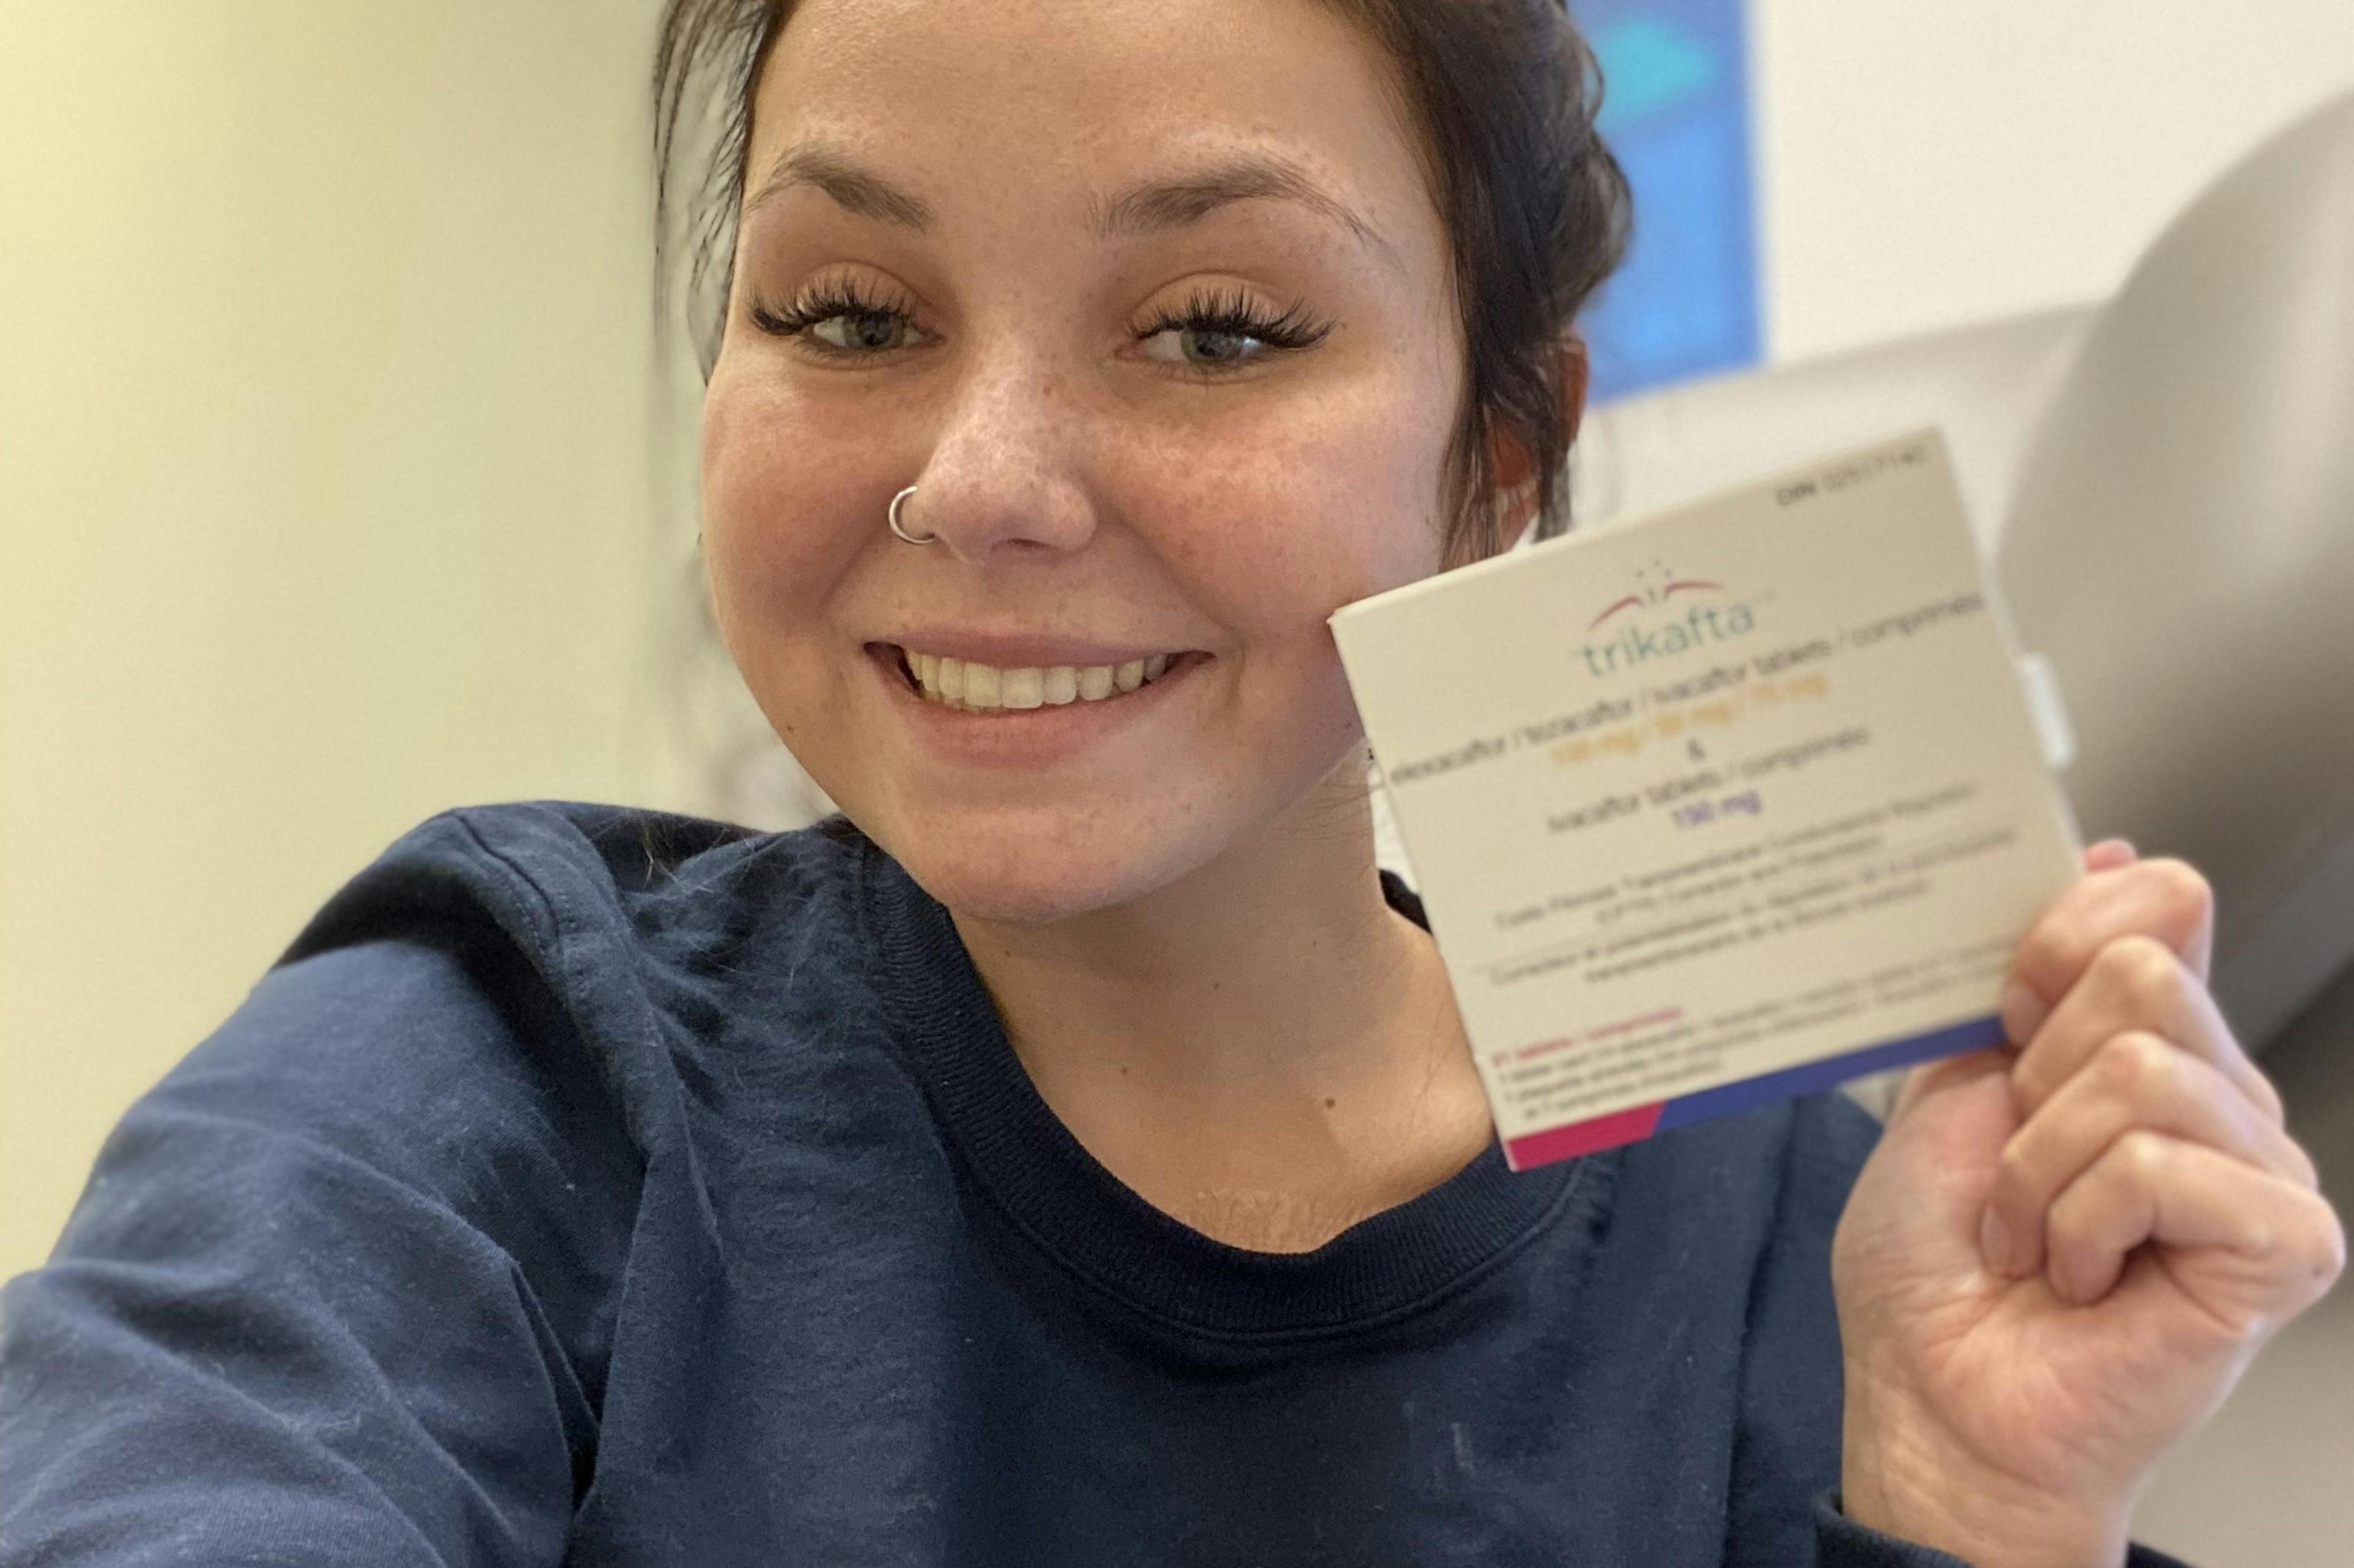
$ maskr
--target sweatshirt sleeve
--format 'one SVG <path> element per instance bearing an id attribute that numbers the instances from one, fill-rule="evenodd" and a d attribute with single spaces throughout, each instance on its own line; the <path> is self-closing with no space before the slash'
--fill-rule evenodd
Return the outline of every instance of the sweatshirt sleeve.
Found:
<path id="1" fill-rule="evenodd" d="M 196 1563 L 385 1565 L 555 1563 L 594 1456 L 604 1351 L 642 1166 L 595 1074 L 581 1072 L 567 1014 L 495 921 L 462 918 L 463 899 L 420 902 L 413 875 L 398 898 L 339 895 L 334 931 L 270 970 L 228 1022 L 129 1110 L 111 1136 L 51 1260 L 0 1291 L 0 1568 L 113 1568 Z"/>
<path id="2" fill-rule="evenodd" d="M 1843 1514 L 1837 1488 L 1816 1494 L 1814 1508 L 1818 1546 L 1817 1568 L 1974 1568 L 1966 1560 L 1946 1552 L 1881 1532 L 1853 1521 Z M 2124 1568 L 2190 1568 L 2177 1559 L 2140 1543 L 2130 1543 Z"/>

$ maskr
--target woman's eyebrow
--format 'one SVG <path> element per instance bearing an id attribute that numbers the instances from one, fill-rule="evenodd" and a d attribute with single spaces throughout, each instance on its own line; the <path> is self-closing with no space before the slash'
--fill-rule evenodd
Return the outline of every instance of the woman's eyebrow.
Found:
<path id="1" fill-rule="evenodd" d="M 1326 192 L 1298 164 L 1271 154 L 1248 153 L 1230 155 L 1184 175 L 1137 183 L 1107 201 L 1092 196 L 1089 203 L 1097 236 L 1108 240 L 1189 225 L 1229 203 L 1255 199 L 1272 199 L 1297 202 L 1352 233 L 1358 239 L 1398 265 L 1398 258 L 1386 240 L 1349 206 Z"/>
<path id="2" fill-rule="evenodd" d="M 1185 174 L 1138 182 L 1107 199 L 1091 194 L 1088 202 L 1094 231 L 1106 241 L 1188 226 L 1231 203 L 1255 199 L 1285 200 L 1301 205 L 1346 229 L 1395 267 L 1404 265 L 1386 239 L 1348 206 L 1323 190 L 1300 166 L 1270 154 L 1246 153 L 1228 155 Z M 747 217 L 786 190 L 803 185 L 820 190 L 848 212 L 924 232 L 935 217 L 931 206 L 836 150 L 819 144 L 802 144 L 789 149 L 772 164 L 769 178 L 744 208 Z"/>

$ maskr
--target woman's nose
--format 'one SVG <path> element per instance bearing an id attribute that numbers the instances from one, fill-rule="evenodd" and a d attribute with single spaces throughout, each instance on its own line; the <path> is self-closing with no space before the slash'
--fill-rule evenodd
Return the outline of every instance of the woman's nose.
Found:
<path id="1" fill-rule="evenodd" d="M 1016 556 L 1076 550 L 1091 537 L 1095 524 L 1093 502 L 1082 477 L 1086 421 L 1066 373 L 1032 355 L 1015 352 L 976 365 L 957 385 L 901 519 L 910 532 L 937 534 L 936 545 L 974 562 L 1001 562 Z"/>

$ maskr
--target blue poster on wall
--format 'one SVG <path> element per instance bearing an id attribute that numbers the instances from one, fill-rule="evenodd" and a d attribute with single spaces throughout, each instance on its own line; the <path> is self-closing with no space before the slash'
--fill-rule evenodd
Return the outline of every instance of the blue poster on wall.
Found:
<path id="1" fill-rule="evenodd" d="M 1634 234 L 1625 264 L 1596 294 L 1581 318 L 1593 356 L 1593 397 L 1598 400 L 1755 364 L 1761 353 L 1748 61 L 1742 0 L 1570 0 L 1570 7 L 1597 54 L 1606 84 L 1599 128 L 1627 172 L 1634 195 Z"/>

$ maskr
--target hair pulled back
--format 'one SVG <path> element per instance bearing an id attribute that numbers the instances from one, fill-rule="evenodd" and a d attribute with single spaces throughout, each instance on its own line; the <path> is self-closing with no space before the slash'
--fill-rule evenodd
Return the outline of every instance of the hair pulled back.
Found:
<path id="1" fill-rule="evenodd" d="M 1602 81 L 1594 56 L 1557 0 L 1315 0 L 1370 35 L 1388 55 L 1420 135 L 1426 177 L 1447 231 L 1465 356 L 1465 389 L 1447 458 L 1447 530 L 1442 564 L 1451 567 L 1490 556 L 1503 544 L 1490 440 L 1499 434 L 1528 457 L 1536 491 L 1535 535 L 1548 538 L 1567 527 L 1567 498 L 1560 484 L 1571 434 L 1560 418 L 1564 379 L 1574 372 L 1562 346 L 1581 306 L 1624 255 L 1631 203 L 1622 171 L 1596 132 Z M 794 9 L 795 0 L 667 0 L 653 73 L 657 310 L 666 308 L 671 260 L 684 249 L 689 329 L 706 380 L 716 359 L 727 302 L 755 92 L 769 51 Z"/>

